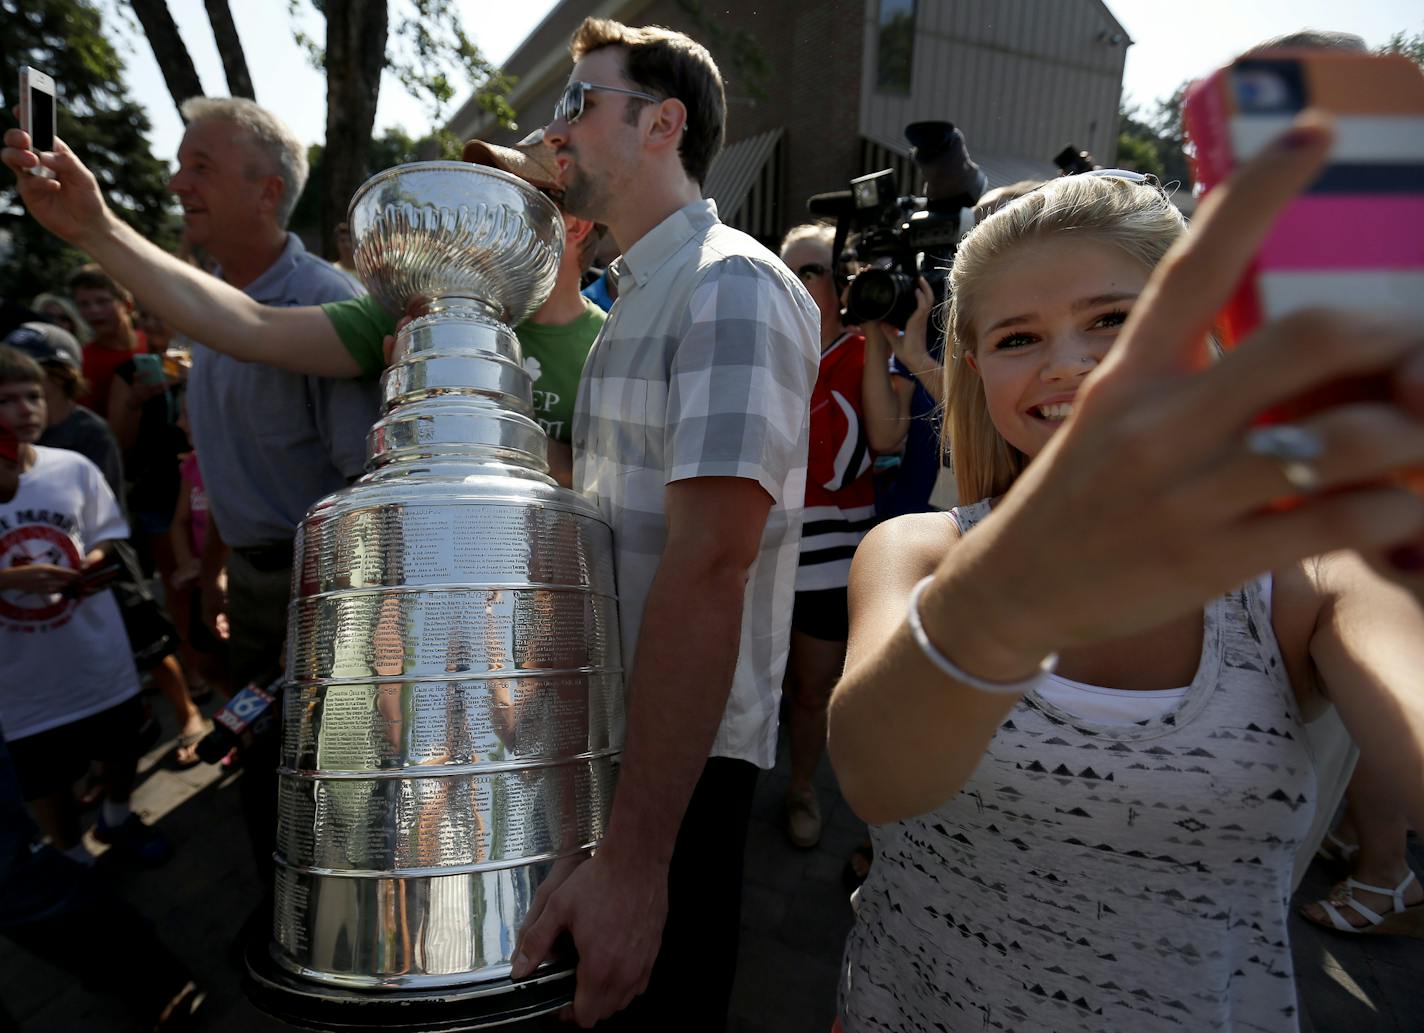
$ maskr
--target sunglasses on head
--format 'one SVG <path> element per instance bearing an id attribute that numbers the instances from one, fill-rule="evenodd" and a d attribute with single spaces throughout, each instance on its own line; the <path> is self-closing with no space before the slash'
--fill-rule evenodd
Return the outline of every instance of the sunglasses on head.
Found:
<path id="1" fill-rule="evenodd" d="M 562 119 L 569 124 L 576 122 L 583 113 L 586 94 L 590 92 L 608 92 L 637 98 L 657 103 L 660 98 L 645 92 L 576 80 L 572 80 L 567 85 L 555 106 L 554 119 Z"/>
<path id="2" fill-rule="evenodd" d="M 1163 190 L 1160 183 L 1156 176 L 1129 170 L 1115 169 L 1094 169 L 1077 175 L 1089 177 L 1104 177 L 1120 179 L 1139 185 L 1144 185 L 1159 191 Z"/>

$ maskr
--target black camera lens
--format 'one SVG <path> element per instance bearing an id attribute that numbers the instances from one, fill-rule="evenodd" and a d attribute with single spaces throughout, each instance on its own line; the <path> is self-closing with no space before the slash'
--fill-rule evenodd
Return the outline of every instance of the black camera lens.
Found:
<path id="1" fill-rule="evenodd" d="M 847 295 L 847 321 L 858 324 L 870 321 L 884 321 L 903 329 L 905 323 L 916 308 L 915 282 L 913 278 L 903 273 L 885 269 L 871 268 L 862 271 L 851 281 Z"/>

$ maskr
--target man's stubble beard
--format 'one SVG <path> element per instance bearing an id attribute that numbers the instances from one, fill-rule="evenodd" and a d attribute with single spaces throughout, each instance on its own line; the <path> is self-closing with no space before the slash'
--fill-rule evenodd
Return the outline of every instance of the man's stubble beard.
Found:
<path id="1" fill-rule="evenodd" d="M 574 216 L 596 222 L 606 222 L 608 199 L 604 183 L 578 171 L 573 166 L 566 175 L 567 181 L 561 201 L 563 209 Z"/>

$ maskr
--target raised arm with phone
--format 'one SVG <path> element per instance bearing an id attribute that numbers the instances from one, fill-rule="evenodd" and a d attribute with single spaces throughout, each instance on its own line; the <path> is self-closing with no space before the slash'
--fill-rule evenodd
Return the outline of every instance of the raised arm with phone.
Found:
<path id="1" fill-rule="evenodd" d="M 53 150 L 55 138 L 56 112 L 55 84 L 50 76 L 30 66 L 23 66 L 19 73 L 20 116 L 22 130 L 30 137 L 30 147 L 37 152 L 47 152 Z M 31 167 L 31 174 L 37 177 L 50 178 L 53 174 L 41 164 Z"/>
<path id="2" fill-rule="evenodd" d="M 279 308 L 260 304 L 235 287 L 173 257 L 135 232 L 107 207 L 94 177 L 62 140 L 54 139 L 52 148 L 41 154 L 32 149 L 32 139 L 24 130 L 12 129 L 4 135 L 3 162 L 18 174 L 19 191 L 28 210 L 47 229 L 91 256 L 131 290 L 141 307 L 161 317 L 172 329 L 233 357 L 322 376 L 353 377 L 362 372 L 319 307 Z M 27 173 L 41 168 L 51 172 L 52 178 L 40 178 Z M 293 357 L 292 341 L 302 341 L 300 357 Z"/>
<path id="3" fill-rule="evenodd" d="M 1424 705 L 1416 673 L 1424 661 L 1424 498 L 1392 482 L 1393 471 L 1424 463 L 1424 336 L 1418 323 L 1381 314 L 1318 309 L 1267 323 L 1238 348 L 1209 363 L 1206 334 L 1286 204 L 1315 180 L 1332 146 L 1329 127 L 1307 114 L 1204 202 L 1191 232 L 1158 187 L 1111 174 L 1058 179 L 989 217 L 962 240 L 952 275 L 949 421 L 963 506 L 882 523 L 862 542 L 851 572 L 848 664 L 831 702 L 828 746 L 845 799 L 872 827 L 876 856 L 846 952 L 839 1013 L 846 1029 L 872 1028 L 883 1014 L 951 1026 L 978 1001 L 991 1000 L 1019 1028 L 1158 1029 L 1163 1001 L 1187 1026 L 1296 1030 L 1287 922 L 1292 849 L 1307 834 L 1317 789 L 1302 725 L 1325 693 L 1366 755 L 1382 759 L 1414 823 L 1424 822 Z M 1315 386 L 1358 374 L 1388 385 L 1387 398 L 1302 415 L 1290 428 L 1303 448 L 1292 458 L 1262 445 L 1256 415 Z M 1141 949 L 1142 929 L 1162 930 L 1163 968 L 1122 983 L 1119 959 Z M 1418 926 L 1424 907 L 1405 894 L 1392 920 Z M 931 980 L 903 959 L 936 959 Z M 1312 484 L 1300 485 L 1291 463 L 1306 467 Z M 1023 935 L 1049 922 L 1053 936 Z"/>

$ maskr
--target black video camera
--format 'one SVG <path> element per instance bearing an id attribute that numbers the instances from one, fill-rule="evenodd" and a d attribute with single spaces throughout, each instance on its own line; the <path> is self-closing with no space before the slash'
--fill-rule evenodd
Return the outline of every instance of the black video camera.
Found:
<path id="1" fill-rule="evenodd" d="M 925 196 L 898 196 L 894 171 L 889 169 L 852 179 L 850 189 L 812 196 L 806 207 L 814 215 L 837 217 L 834 256 L 851 258 L 860 268 L 849 280 L 844 321 L 854 325 L 877 319 L 902 328 L 916 308 L 915 281 L 922 276 L 929 282 L 937 305 L 945 296 L 947 276 L 959 238 L 973 226 L 973 206 L 985 189 L 985 176 L 968 156 L 962 133 L 949 122 L 923 122 L 908 124 L 904 134 L 912 146 L 911 157 L 924 180 Z M 853 245 L 847 250 L 846 243 L 854 233 Z"/>
<path id="2" fill-rule="evenodd" d="M 1053 162 L 1060 170 L 1063 175 L 1077 175 L 1092 171 L 1098 167 L 1090 153 L 1086 151 L 1079 151 L 1074 145 L 1069 144 L 1053 158 Z"/>

